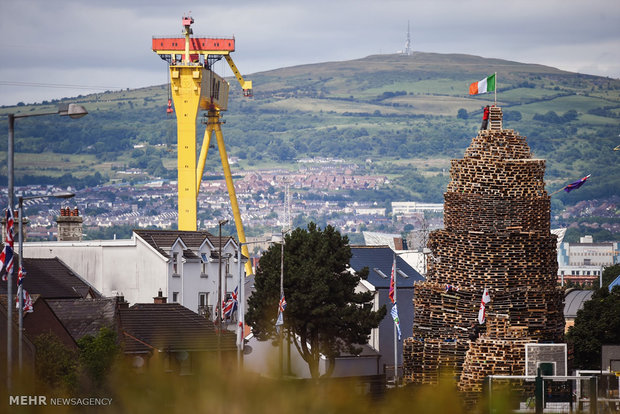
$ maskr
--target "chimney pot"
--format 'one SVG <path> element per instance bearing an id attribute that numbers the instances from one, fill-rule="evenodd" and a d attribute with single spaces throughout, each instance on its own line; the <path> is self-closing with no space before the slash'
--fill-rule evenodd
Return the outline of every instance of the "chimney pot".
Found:
<path id="1" fill-rule="evenodd" d="M 129 305 L 127 301 L 126 302 L 123 295 L 117 295 L 116 298 L 116 305 L 118 309 L 128 309 Z"/>
<path id="2" fill-rule="evenodd" d="M 167 302 L 167 297 L 163 297 L 163 294 L 160 288 L 157 296 L 153 298 L 155 304 L 166 304 Z"/>

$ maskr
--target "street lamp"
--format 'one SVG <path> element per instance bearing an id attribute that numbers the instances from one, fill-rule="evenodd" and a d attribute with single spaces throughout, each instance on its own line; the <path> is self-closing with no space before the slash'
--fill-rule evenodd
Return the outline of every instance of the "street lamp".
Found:
<path id="1" fill-rule="evenodd" d="M 18 269 L 22 269 L 23 257 L 23 200 L 29 200 L 51 198 L 69 199 L 75 196 L 75 194 L 70 192 L 59 192 L 48 195 L 40 196 L 19 196 L 18 199 L 19 204 L 18 211 L 19 229 L 18 244 Z M 23 292 L 23 284 L 21 287 L 21 292 L 18 287 L 19 305 L 19 319 L 18 342 L 18 364 L 19 372 L 22 373 L 23 359 L 22 345 L 23 327 L 23 309 L 24 305 L 23 301 L 24 297 Z M 11 307 L 9 301 L 9 308 Z"/>
<path id="2" fill-rule="evenodd" d="M 55 115 L 68 116 L 73 119 L 81 118 L 89 113 L 83 106 L 75 104 L 65 104 L 58 105 L 56 112 L 51 112 L 28 114 L 18 114 L 8 113 L 8 136 L 7 159 L 8 193 L 8 208 L 14 209 L 13 199 L 14 187 L 14 127 L 15 119 L 48 115 Z M 11 330 L 12 324 L 12 307 L 8 305 L 7 314 L 7 388 L 10 389 L 12 385 L 12 334 Z M 7 295 L 8 303 L 12 302 L 12 272 L 7 273 Z"/>
<path id="3" fill-rule="evenodd" d="M 283 283 L 284 277 L 284 252 L 285 236 L 289 230 L 282 228 L 280 235 L 281 239 L 279 240 L 281 244 L 280 265 L 280 296 L 278 302 L 278 307 L 284 295 Z M 284 372 L 283 364 L 284 366 L 283 335 L 283 328 L 281 328 L 278 333 L 279 335 L 279 361 L 280 375 L 283 376 L 284 375 L 283 370 Z M 290 362 L 289 364 L 289 371 L 290 369 Z M 289 352 L 289 358 L 290 356 L 290 350 Z"/>
<path id="4" fill-rule="evenodd" d="M 218 303 L 216 308 L 217 310 L 218 334 L 218 350 L 221 345 L 222 315 L 221 316 L 222 309 L 222 240 L 221 242 L 222 234 L 222 226 L 228 223 L 228 219 L 218 221 L 219 233 L 218 243 L 219 247 L 218 254 Z"/>

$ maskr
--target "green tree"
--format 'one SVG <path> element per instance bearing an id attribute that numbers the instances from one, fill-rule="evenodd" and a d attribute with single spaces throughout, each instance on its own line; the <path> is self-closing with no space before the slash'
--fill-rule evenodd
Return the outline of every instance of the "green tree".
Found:
<path id="1" fill-rule="evenodd" d="M 467 110 L 463 108 L 460 108 L 457 113 L 457 118 L 462 119 L 468 119 L 469 116 Z"/>
<path id="2" fill-rule="evenodd" d="M 284 313 L 284 329 L 290 333 L 296 348 L 308 365 L 313 378 L 319 378 L 319 359 L 322 354 L 328 359 L 329 365 L 324 376 L 328 377 L 333 373 L 335 358 L 345 351 L 355 355 L 361 352 L 359 345 L 367 343 L 371 330 L 377 327 L 386 314 L 385 305 L 377 311 L 372 310 L 372 292 L 356 293 L 355 289 L 361 279 L 368 277 L 368 270 L 356 274 L 350 271 L 348 265 L 352 256 L 347 237 L 341 235 L 331 226 L 327 226 L 322 230 L 312 221 L 305 229 L 298 228 L 285 237 L 284 251 L 284 294 L 288 305 Z M 275 326 L 277 317 L 280 292 L 281 254 L 281 245 L 272 245 L 261 258 L 255 281 L 255 291 L 249 299 L 247 320 L 258 340 L 275 340 L 278 336 Z"/>
<path id="3" fill-rule="evenodd" d="M 69 389 L 74 388 L 77 381 L 77 351 L 68 348 L 56 335 L 49 333 L 39 335 L 35 338 L 34 343 L 36 351 L 35 356 L 35 368 L 37 379 L 54 388 L 64 388 Z"/>
<path id="4" fill-rule="evenodd" d="M 80 353 L 79 358 L 80 363 L 85 372 L 96 387 L 101 387 L 105 382 L 105 380 L 110 371 L 115 361 L 120 354 L 120 348 L 117 342 L 116 333 L 108 327 L 103 327 L 96 336 L 88 335 L 81 338 L 77 341 Z"/>
<path id="5" fill-rule="evenodd" d="M 601 346 L 605 344 L 620 344 L 620 287 L 614 287 L 611 293 L 606 287 L 595 291 L 591 299 L 584 303 L 583 309 L 578 311 L 574 326 L 570 328 L 567 334 L 567 340 L 574 348 L 574 360 L 576 368 L 587 369 L 601 369 Z"/>
<path id="6" fill-rule="evenodd" d="M 615 280 L 620 274 L 620 264 L 614 264 L 616 265 L 609 266 L 604 269 L 602 276 L 602 287 L 604 288 L 608 288 L 609 284 Z"/>

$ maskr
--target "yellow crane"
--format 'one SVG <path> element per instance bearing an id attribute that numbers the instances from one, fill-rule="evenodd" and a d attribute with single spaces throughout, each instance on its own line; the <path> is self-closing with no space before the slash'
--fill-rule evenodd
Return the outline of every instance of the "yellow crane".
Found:
<path id="1" fill-rule="evenodd" d="M 168 113 L 172 112 L 172 99 L 176 113 L 177 124 L 178 172 L 178 229 L 192 231 L 197 230 L 197 198 L 212 135 L 215 133 L 239 242 L 245 244 L 246 240 L 221 128 L 221 111 L 227 111 L 229 86 L 227 81 L 213 72 L 213 63 L 225 58 L 242 87 L 244 96 L 252 96 L 252 82 L 244 80 L 229 54 L 235 50 L 235 37 L 201 38 L 192 37 L 193 17 L 183 16 L 182 21 L 184 37 L 152 37 L 152 50 L 169 63 L 171 96 L 168 103 Z M 198 161 L 196 157 L 196 121 L 199 110 L 206 111 L 206 128 Z M 249 260 L 246 264 L 246 274 L 253 273 Z M 247 246 L 242 244 L 242 253 L 249 258 Z"/>

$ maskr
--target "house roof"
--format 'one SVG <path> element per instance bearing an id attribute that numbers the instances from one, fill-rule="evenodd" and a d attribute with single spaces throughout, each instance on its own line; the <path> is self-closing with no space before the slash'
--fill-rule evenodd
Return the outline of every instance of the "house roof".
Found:
<path id="1" fill-rule="evenodd" d="M 79 299 L 48 299 L 47 303 L 74 339 L 76 341 L 86 335 L 96 335 L 102 327 L 113 327 L 115 320 L 116 299 L 112 298 L 86 299 L 81 298 Z"/>
<path id="2" fill-rule="evenodd" d="M 361 233 L 363 233 L 364 241 L 365 245 L 370 246 L 388 246 L 396 250 L 401 250 L 406 249 L 406 242 L 403 238 L 401 234 L 390 234 L 374 232 L 365 231 Z"/>
<path id="3" fill-rule="evenodd" d="M 363 267 L 368 267 L 369 271 L 368 282 L 377 288 L 389 288 L 391 271 L 394 258 L 394 252 L 389 246 L 351 246 L 352 257 L 350 261 L 350 267 L 359 272 Z M 414 282 L 425 280 L 422 276 L 399 256 L 396 256 L 396 268 L 401 272 L 397 272 L 396 283 L 396 287 L 412 287 Z M 407 277 L 403 276 L 403 272 Z"/>
<path id="4" fill-rule="evenodd" d="M 591 299 L 593 292 L 592 290 L 573 290 L 565 295 L 564 316 L 566 318 L 576 318 L 578 310 L 582 309 L 585 302 Z"/>
<path id="5" fill-rule="evenodd" d="M 119 310 L 120 334 L 125 341 L 125 353 L 145 353 L 153 350 L 166 351 L 216 351 L 218 346 L 218 337 L 213 322 L 176 303 L 168 303 L 166 304 L 136 304 L 129 308 Z M 234 332 L 224 331 L 221 338 L 221 350 L 230 351 L 236 349 L 236 338 Z"/>
<path id="6" fill-rule="evenodd" d="M 29 294 L 38 294 L 47 299 L 52 298 L 78 298 L 93 297 L 98 298 L 103 296 L 97 290 L 84 279 L 74 272 L 58 258 L 23 258 L 23 264 L 26 274 L 24 281 L 24 287 Z M 6 294 L 7 290 L 7 281 L 0 281 L 0 293 Z M 14 268 L 13 280 L 15 281 L 17 277 L 17 264 Z"/>
<path id="7" fill-rule="evenodd" d="M 223 248 L 232 238 L 229 236 L 222 236 L 222 238 L 213 235 L 207 231 L 192 231 L 170 230 L 134 229 L 134 233 L 155 249 L 165 257 L 170 258 L 169 253 L 170 249 L 179 238 L 182 241 L 186 248 L 183 253 L 185 257 L 190 257 L 197 258 L 195 252 L 199 250 L 203 243 L 207 240 L 218 249 L 220 242 Z"/>

